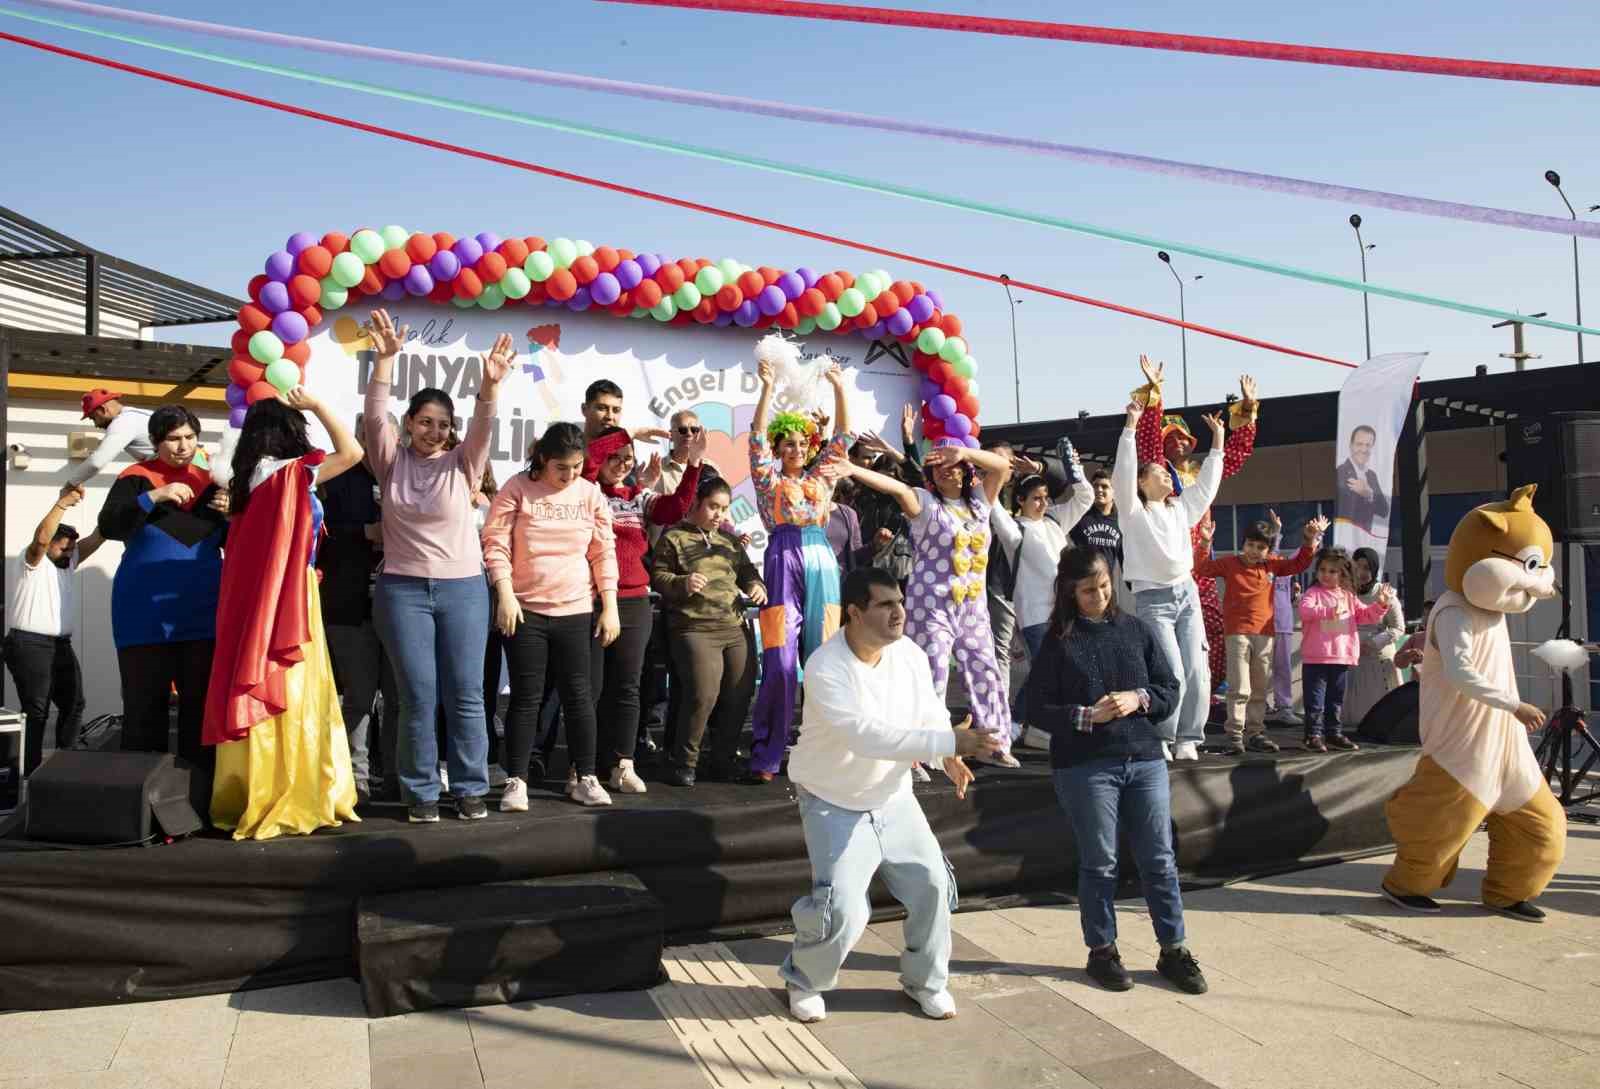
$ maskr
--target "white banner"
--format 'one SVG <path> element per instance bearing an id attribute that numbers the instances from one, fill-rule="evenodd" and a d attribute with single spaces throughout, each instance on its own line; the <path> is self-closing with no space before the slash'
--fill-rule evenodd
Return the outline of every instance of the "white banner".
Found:
<path id="1" fill-rule="evenodd" d="M 1381 564 L 1385 558 L 1392 515 L 1395 452 L 1411 405 L 1413 390 L 1427 353 L 1396 353 L 1370 358 L 1347 379 L 1340 392 L 1335 458 L 1336 480 L 1333 544 L 1352 550 L 1365 546 L 1376 550 Z"/>
<path id="2" fill-rule="evenodd" d="M 428 387 L 441 388 L 452 397 L 459 421 L 470 421 L 481 379 L 481 360 L 499 333 L 510 332 L 519 348 L 513 371 L 500 392 L 490 459 L 496 478 L 502 482 L 525 466 L 527 449 L 549 423 L 560 420 L 580 422 L 585 388 L 596 379 L 608 378 L 624 390 L 624 427 L 664 427 L 677 409 L 693 408 L 708 433 L 707 457 L 733 486 L 732 520 L 753 538 L 751 551 L 758 556 L 766 543 L 749 477 L 748 435 L 759 388 L 752 360 L 753 345 L 764 334 L 740 328 L 666 324 L 548 308 L 508 307 L 497 312 L 401 303 L 389 308 L 397 325 L 410 325 L 408 344 L 397 359 L 390 410 L 398 419 L 413 393 Z M 901 407 L 918 396 L 918 374 L 887 353 L 864 365 L 868 341 L 830 337 L 807 346 L 813 352 L 829 351 L 845 368 L 852 428 L 884 430 L 897 437 Z M 355 316 L 340 316 L 310 338 L 311 357 L 306 369 L 306 385 L 351 424 L 362 409 L 371 357 Z M 642 443 L 637 448 L 641 462 L 667 446 Z M 328 442 L 313 420 L 313 440 L 321 446 Z M 797 406 L 779 403 L 773 411 Z"/>

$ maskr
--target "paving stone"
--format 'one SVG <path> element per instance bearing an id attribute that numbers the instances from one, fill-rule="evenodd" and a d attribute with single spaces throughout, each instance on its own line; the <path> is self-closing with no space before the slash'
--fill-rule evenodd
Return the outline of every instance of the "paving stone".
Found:
<path id="1" fill-rule="evenodd" d="M 1076 1072 L 1101 1089 L 1217 1089 L 1213 1084 L 1179 1065 L 1165 1056 L 1152 1051 L 1141 1054 L 1103 1061 L 1089 1066 L 1076 1066 Z"/>
<path id="2" fill-rule="evenodd" d="M 476 1053 L 470 1046 L 448 1051 L 434 1051 L 401 1056 L 373 1057 L 371 1067 L 371 1089 L 483 1089 L 484 1083 Z"/>

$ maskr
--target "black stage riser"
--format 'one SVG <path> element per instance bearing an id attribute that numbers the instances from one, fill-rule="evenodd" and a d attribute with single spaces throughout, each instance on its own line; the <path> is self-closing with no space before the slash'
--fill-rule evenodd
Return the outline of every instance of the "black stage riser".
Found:
<path id="1" fill-rule="evenodd" d="M 781 782 L 769 788 L 703 785 L 690 793 L 654 784 L 648 797 L 599 812 L 537 801 L 528 817 L 414 827 L 385 818 L 310 837 L 260 844 L 201 838 L 161 848 L 93 851 L 15 850 L 0 853 L 0 1009 L 60 1008 L 168 998 L 350 976 L 354 970 L 354 912 L 358 896 L 619 869 L 637 874 L 664 905 L 668 940 L 772 931 L 787 924 L 790 905 L 811 883 L 798 814 Z M 1188 883 L 1207 883 L 1327 862 L 1381 849 L 1389 842 L 1382 804 L 1413 771 L 1418 751 L 1409 747 L 1172 766 L 1172 793 L 1180 872 Z M 968 898 L 1037 890 L 1075 890 L 1076 855 L 1048 773 L 1032 769 L 1010 773 L 985 771 L 965 802 L 944 785 L 917 794 Z M 880 886 L 874 902 L 893 903 Z"/>

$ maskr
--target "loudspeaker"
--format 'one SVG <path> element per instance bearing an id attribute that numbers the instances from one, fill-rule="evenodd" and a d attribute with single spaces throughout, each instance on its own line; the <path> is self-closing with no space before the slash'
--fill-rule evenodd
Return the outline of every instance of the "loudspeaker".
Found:
<path id="1" fill-rule="evenodd" d="M 1359 725 L 1357 732 L 1361 738 L 1384 744 L 1419 744 L 1419 687 L 1417 682 L 1412 681 L 1393 689 L 1372 706 Z"/>
<path id="2" fill-rule="evenodd" d="M 1534 500 L 1535 511 L 1549 524 L 1557 540 L 1578 543 L 1600 543 L 1600 413 L 1553 413 L 1515 418 L 1505 422 L 1507 489 L 1512 489 L 1529 483 L 1539 485 Z"/>
<path id="3" fill-rule="evenodd" d="M 45 760 L 28 780 L 27 833 L 29 839 L 58 843 L 88 845 L 121 845 L 147 842 L 159 835 L 182 836 L 199 830 L 203 824 L 189 801 L 190 768 L 167 753 L 78 751 L 62 750 Z"/>

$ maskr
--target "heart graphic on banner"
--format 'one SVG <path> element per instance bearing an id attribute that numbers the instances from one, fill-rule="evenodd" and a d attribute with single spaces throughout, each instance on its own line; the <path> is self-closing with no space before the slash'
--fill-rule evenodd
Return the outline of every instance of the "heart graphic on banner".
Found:
<path id="1" fill-rule="evenodd" d="M 748 446 L 750 433 L 746 431 L 736 436 L 729 436 L 726 432 L 708 429 L 706 434 L 707 444 L 705 458 L 716 466 L 731 487 L 736 488 L 749 478 L 749 463 Z"/>

